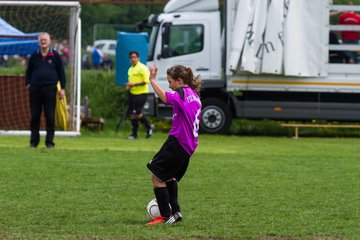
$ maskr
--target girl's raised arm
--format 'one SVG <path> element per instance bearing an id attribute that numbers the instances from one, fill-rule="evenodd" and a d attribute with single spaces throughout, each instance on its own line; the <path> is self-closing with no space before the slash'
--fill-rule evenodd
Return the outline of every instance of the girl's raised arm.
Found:
<path id="1" fill-rule="evenodd" d="M 156 75 L 158 70 L 156 65 L 155 63 L 153 67 L 149 66 L 150 74 L 150 82 L 154 90 L 161 100 L 165 103 L 166 103 L 166 96 L 165 89 L 164 91 L 161 87 L 155 80 Z"/>

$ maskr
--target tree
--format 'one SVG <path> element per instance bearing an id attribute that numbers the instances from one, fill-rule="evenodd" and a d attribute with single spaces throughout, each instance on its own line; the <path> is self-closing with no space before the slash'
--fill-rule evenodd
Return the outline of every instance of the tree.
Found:
<path id="1" fill-rule="evenodd" d="M 93 28 L 94 24 L 118 24 L 125 25 L 123 24 L 135 25 L 136 23 L 145 19 L 152 13 L 160 13 L 163 9 L 164 5 L 127 5 L 105 4 L 83 4 L 81 13 L 82 25 L 82 42 L 83 46 L 91 45 L 92 43 Z"/>

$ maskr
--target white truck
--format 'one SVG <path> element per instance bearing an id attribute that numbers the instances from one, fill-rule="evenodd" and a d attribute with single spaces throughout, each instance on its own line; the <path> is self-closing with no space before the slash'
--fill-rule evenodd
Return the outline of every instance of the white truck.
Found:
<path id="1" fill-rule="evenodd" d="M 359 6 L 346 5 L 333 5 L 331 0 L 228 0 L 222 1 L 224 12 L 220 12 L 220 3 L 216 0 L 170 0 L 164 8 L 164 13 L 153 15 L 139 25 L 151 27 L 149 46 L 148 63 L 157 65 L 159 69 L 157 81 L 167 90 L 166 69 L 174 65 L 181 64 L 192 68 L 196 74 L 200 74 L 203 81 L 201 96 L 203 107 L 200 128 L 205 133 L 224 133 L 228 131 L 233 118 L 295 120 L 307 120 L 318 119 L 348 121 L 360 121 L 360 64 L 329 63 L 329 50 L 334 53 L 360 51 L 360 44 L 329 44 L 329 32 L 346 30 L 359 31 L 360 27 L 353 25 L 330 25 L 330 13 L 334 11 L 360 11 Z M 171 117 L 172 110 L 153 97 L 148 98 L 147 111 L 161 117 Z"/>

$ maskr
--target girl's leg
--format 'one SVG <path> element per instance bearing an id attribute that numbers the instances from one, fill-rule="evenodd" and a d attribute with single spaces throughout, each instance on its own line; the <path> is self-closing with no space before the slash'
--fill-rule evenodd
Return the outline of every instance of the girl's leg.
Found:
<path id="1" fill-rule="evenodd" d="M 172 214 L 174 214 L 178 212 L 180 212 L 180 207 L 178 201 L 178 184 L 175 178 L 174 178 L 170 181 L 166 182 L 166 186 L 169 194 L 169 202 L 171 206 L 172 210 Z"/>
<path id="2" fill-rule="evenodd" d="M 155 196 L 157 200 L 161 216 L 167 219 L 169 218 L 171 214 L 171 210 L 169 204 L 169 193 L 165 183 L 159 180 L 156 176 L 152 175 L 152 184 L 153 182 Z"/>

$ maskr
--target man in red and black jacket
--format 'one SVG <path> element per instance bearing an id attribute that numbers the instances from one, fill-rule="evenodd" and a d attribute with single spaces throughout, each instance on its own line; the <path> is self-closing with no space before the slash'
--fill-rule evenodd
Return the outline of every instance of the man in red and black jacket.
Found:
<path id="1" fill-rule="evenodd" d="M 55 112 L 57 88 L 57 82 L 60 81 L 61 86 L 61 90 L 59 94 L 60 99 L 65 98 L 65 88 L 66 80 L 64 67 L 59 53 L 50 47 L 51 42 L 49 33 L 40 33 L 38 37 L 39 49 L 32 54 L 29 60 L 26 72 L 26 85 L 29 90 L 29 96 L 31 115 L 30 127 L 31 131 L 30 147 L 37 147 L 40 141 L 40 136 L 39 132 L 40 128 L 40 119 L 43 107 L 46 120 L 46 137 L 45 144 L 47 148 L 52 148 L 56 145 L 54 144 L 55 122 Z"/>

